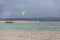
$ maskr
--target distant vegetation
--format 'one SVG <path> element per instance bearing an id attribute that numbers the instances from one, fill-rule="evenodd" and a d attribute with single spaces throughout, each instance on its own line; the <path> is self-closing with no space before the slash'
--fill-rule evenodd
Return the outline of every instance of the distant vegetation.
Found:
<path id="1" fill-rule="evenodd" d="M 0 17 L 0 20 L 21 20 L 32 21 L 60 21 L 60 17 L 42 17 L 40 18 L 13 18 L 1 19 Z"/>

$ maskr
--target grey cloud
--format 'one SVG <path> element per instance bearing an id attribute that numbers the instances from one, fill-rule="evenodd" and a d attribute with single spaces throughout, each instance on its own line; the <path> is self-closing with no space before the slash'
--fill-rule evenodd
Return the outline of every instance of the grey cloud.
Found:
<path id="1" fill-rule="evenodd" d="M 59 12 L 60 8 L 60 4 L 59 6 L 60 1 L 58 0 L 0 0 L 0 5 L 3 6 L 1 10 L 0 11 L 0 16 L 1 14 L 0 18 L 11 18 L 9 17 L 16 18 L 29 18 L 42 17 L 60 17 L 59 13 L 60 15 L 60 10 Z M 23 16 L 20 14 L 24 11 L 26 11 L 25 15 Z M 1 1 L 2 1 L 2 2 L 1 3 Z M 0 6 L 0 8 L 1 8 L 1 7 Z"/>

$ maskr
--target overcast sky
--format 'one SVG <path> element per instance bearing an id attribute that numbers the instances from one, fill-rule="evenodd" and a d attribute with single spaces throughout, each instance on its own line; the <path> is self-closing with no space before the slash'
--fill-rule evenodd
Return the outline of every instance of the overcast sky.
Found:
<path id="1" fill-rule="evenodd" d="M 0 0 L 0 18 L 33 18 L 46 17 L 60 17 L 60 0 Z M 23 16 L 22 13 L 24 12 L 25 12 Z"/>

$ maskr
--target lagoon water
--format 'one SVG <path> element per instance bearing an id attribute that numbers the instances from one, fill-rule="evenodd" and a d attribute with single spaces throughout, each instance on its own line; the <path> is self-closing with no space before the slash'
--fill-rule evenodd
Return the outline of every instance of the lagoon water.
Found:
<path id="1" fill-rule="evenodd" d="M 3 30 L 36 30 L 41 31 L 39 30 L 44 31 L 60 31 L 60 22 L 33 22 L 35 23 L 31 22 L 20 22 L 12 23 L 8 23 L 0 22 L 0 29 Z"/>

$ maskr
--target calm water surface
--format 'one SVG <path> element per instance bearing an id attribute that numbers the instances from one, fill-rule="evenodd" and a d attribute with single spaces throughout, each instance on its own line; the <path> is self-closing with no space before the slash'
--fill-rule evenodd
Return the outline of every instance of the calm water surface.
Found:
<path id="1" fill-rule="evenodd" d="M 19 23 L 21 22 L 17 23 L 19 22 L 13 23 L 5 23 L 1 22 L 0 25 L 0 29 L 11 30 L 42 30 L 43 31 L 44 30 L 49 31 L 47 30 L 58 31 L 56 30 L 60 31 L 60 22 L 37 22 L 39 23 L 36 22 L 32 23 L 34 22 L 29 23 L 31 22 L 25 23 L 27 22 L 23 23 L 25 22 Z"/>

